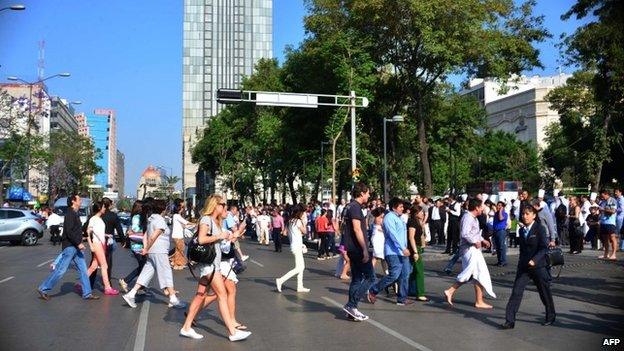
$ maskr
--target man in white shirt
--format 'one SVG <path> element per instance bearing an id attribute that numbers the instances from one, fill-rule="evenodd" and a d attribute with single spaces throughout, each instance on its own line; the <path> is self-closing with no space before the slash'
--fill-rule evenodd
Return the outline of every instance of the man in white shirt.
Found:
<path id="1" fill-rule="evenodd" d="M 49 228 L 51 237 L 50 239 L 53 243 L 54 247 L 57 243 L 60 243 L 62 238 L 62 226 L 64 219 L 60 216 L 54 212 L 48 209 L 49 213 L 46 222 L 46 226 Z"/>

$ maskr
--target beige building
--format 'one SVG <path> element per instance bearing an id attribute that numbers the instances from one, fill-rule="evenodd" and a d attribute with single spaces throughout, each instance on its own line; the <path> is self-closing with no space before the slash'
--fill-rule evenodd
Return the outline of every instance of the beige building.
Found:
<path id="1" fill-rule="evenodd" d="M 565 84 L 570 75 L 562 74 L 554 76 L 542 77 L 537 76 L 529 77 L 522 76 L 516 81 L 508 82 L 509 90 L 502 93 L 498 82 L 488 79 L 475 79 L 470 82 L 468 88 L 461 92 L 462 95 L 467 94 L 475 96 L 485 107 L 487 114 L 487 126 L 493 129 L 505 131 L 516 135 L 517 139 L 526 142 L 531 142 L 539 148 L 545 148 L 545 129 L 551 122 L 558 122 L 559 118 L 557 111 L 552 110 L 545 97 L 551 90 Z"/>
<path id="2" fill-rule="evenodd" d="M 145 197 L 151 196 L 152 193 L 158 190 L 158 188 L 162 181 L 161 175 L 160 171 L 156 168 L 150 164 L 142 173 L 138 184 L 137 191 L 137 199 L 141 200 Z"/>
<path id="3" fill-rule="evenodd" d="M 116 189 L 118 193 L 119 198 L 125 197 L 125 155 L 121 151 L 117 150 L 116 155 L 116 173 L 117 187 Z"/>

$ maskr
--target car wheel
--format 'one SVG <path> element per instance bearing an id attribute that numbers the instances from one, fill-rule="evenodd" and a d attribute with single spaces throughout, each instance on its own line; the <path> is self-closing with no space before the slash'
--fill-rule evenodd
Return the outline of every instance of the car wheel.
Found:
<path id="1" fill-rule="evenodd" d="M 25 246 L 32 246 L 37 244 L 38 238 L 38 234 L 35 230 L 29 229 L 22 234 L 22 244 Z"/>

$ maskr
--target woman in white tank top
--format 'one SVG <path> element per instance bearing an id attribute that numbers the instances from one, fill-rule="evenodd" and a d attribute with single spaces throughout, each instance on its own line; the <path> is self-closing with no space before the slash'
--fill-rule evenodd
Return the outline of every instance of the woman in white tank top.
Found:
<path id="1" fill-rule="evenodd" d="M 306 216 L 305 209 L 300 205 L 294 205 L 292 216 L 289 221 L 288 228 L 291 250 L 295 258 L 295 268 L 294 268 L 281 277 L 276 279 L 277 290 L 281 292 L 283 283 L 297 274 L 297 292 L 309 292 L 310 289 L 303 287 L 303 272 L 305 268 L 303 253 L 303 235 L 305 235 L 305 225 L 303 221 L 304 216 Z"/>

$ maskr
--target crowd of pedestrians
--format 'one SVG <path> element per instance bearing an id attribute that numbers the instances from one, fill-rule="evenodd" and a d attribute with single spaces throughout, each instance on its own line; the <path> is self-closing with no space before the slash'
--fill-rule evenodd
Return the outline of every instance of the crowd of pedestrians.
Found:
<path id="1" fill-rule="evenodd" d="M 452 306 L 455 291 L 468 282 L 475 286 L 475 308 L 492 309 L 484 300 L 484 294 L 496 297 L 484 256 L 487 252 L 496 255 L 497 266 L 507 266 L 507 247 L 521 247 L 516 276 L 506 311 L 505 329 L 513 328 L 524 290 L 529 280 L 535 284 L 546 311 L 545 326 L 554 323 L 556 314 L 550 287 L 551 275 L 545 256 L 548 249 L 557 246 L 568 248 L 570 254 L 580 254 L 586 245 L 595 250 L 603 250 L 600 259 L 615 260 L 618 248 L 622 251 L 622 223 L 624 219 L 624 199 L 620 189 L 577 197 L 555 193 L 552 201 L 546 202 L 542 190 L 532 199 L 528 191 L 520 192 L 518 198 L 508 201 L 481 194 L 456 196 L 452 195 L 431 199 L 417 195 L 410 202 L 394 197 L 387 204 L 378 199 L 370 199 L 371 189 L 363 183 L 356 183 L 352 190 L 350 203 L 343 201 L 338 205 L 314 202 L 309 204 L 248 206 L 240 213 L 237 205 L 227 203 L 223 197 L 215 194 L 207 199 L 198 219 L 189 218 L 184 201 L 175 199 L 172 206 L 163 201 L 150 198 L 133 203 L 129 228 L 124 232 L 108 198 L 93 202 L 90 219 L 83 225 L 78 214 L 82 199 L 76 195 L 68 196 L 69 208 L 63 221 L 44 208 L 54 243 L 60 240 L 62 251 L 53 264 L 53 271 L 36 289 L 42 299 L 49 300 L 51 291 L 72 264 L 78 272 L 79 280 L 74 289 L 86 300 L 97 300 L 95 275 L 99 267 L 104 294 L 114 296 L 120 292 L 111 285 L 112 254 L 118 238 L 136 261 L 136 267 L 118 281 L 123 299 L 129 307 L 136 308 L 136 294 L 148 294 L 151 279 L 156 275 L 160 288 L 169 300 L 168 307 L 187 308 L 174 286 L 173 271 L 191 267 L 198 280 L 197 290 L 188 307 L 180 335 L 195 339 L 204 338 L 193 329 L 197 315 L 215 301 L 231 342 L 245 339 L 252 334 L 236 315 L 237 274 L 243 272 L 247 258 L 238 242 L 245 236 L 261 245 L 272 245 L 276 254 L 281 254 L 284 243 L 289 244 L 295 267 L 274 280 L 279 293 L 291 278 L 296 277 L 296 292 L 301 293 L 311 292 L 304 284 L 305 254 L 309 247 L 316 249 L 318 261 L 336 258 L 336 277 L 350 281 L 347 303 L 342 307 L 350 320 L 363 321 L 370 318 L 357 309 L 362 298 L 373 304 L 382 291 L 395 290 L 397 306 L 406 306 L 418 301 L 426 302 L 424 251 L 431 245 L 439 246 L 450 258 L 445 271 L 452 275 L 454 265 L 461 260 L 462 268 L 455 281 L 444 293 L 445 300 Z M 216 257 L 212 263 L 192 266 L 187 259 L 186 244 L 195 231 L 198 244 L 215 243 Z M 85 258 L 85 238 L 91 253 L 91 262 L 87 265 Z M 171 217 L 170 226 L 165 216 Z"/>

